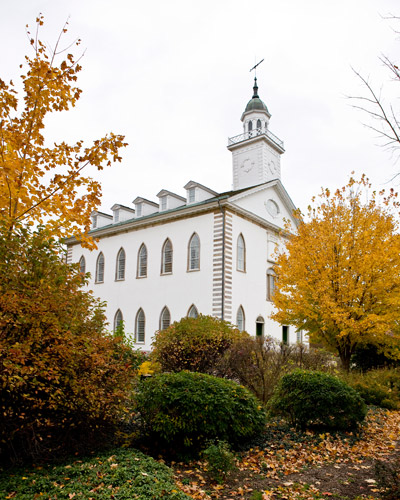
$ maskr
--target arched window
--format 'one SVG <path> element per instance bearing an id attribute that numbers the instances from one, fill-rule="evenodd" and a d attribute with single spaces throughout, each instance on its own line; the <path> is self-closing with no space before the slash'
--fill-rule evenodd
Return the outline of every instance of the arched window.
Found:
<path id="1" fill-rule="evenodd" d="M 262 337 L 264 334 L 264 319 L 262 316 L 258 316 L 256 320 L 256 336 L 258 337 Z"/>
<path id="2" fill-rule="evenodd" d="M 137 313 L 136 317 L 135 326 L 135 341 L 139 343 L 144 343 L 145 341 L 145 316 L 144 312 L 142 308 L 140 308 Z"/>
<path id="3" fill-rule="evenodd" d="M 272 299 L 275 289 L 275 274 L 272 268 L 267 269 L 267 300 L 272 301 Z"/>
<path id="4" fill-rule="evenodd" d="M 122 313 L 120 309 L 118 309 L 114 317 L 114 324 L 113 329 L 114 333 L 123 333 L 119 330 L 122 330 L 123 326 L 123 318 Z"/>
<path id="5" fill-rule="evenodd" d="M 237 313 L 236 322 L 238 329 L 241 331 L 245 330 L 245 318 L 244 311 L 242 306 L 241 305 L 238 309 Z"/>
<path id="6" fill-rule="evenodd" d="M 200 270 L 200 241 L 197 233 L 194 233 L 189 241 L 188 252 L 188 271 Z"/>
<path id="7" fill-rule="evenodd" d="M 164 330 L 168 328 L 170 326 L 171 322 L 171 318 L 169 309 L 166 307 L 164 307 L 161 313 L 160 318 L 160 330 Z"/>
<path id="8" fill-rule="evenodd" d="M 241 233 L 238 237 L 237 242 L 237 270 L 244 272 L 246 271 L 246 259 L 245 242 L 242 234 Z"/>
<path id="9" fill-rule="evenodd" d="M 260 133 L 262 125 L 261 122 L 261 121 L 259 118 L 257 121 L 257 129 Z"/>
<path id="10" fill-rule="evenodd" d="M 248 124 L 248 131 L 251 132 L 253 127 L 251 119 Z"/>
<path id="11" fill-rule="evenodd" d="M 147 262 L 148 260 L 147 249 L 144 243 L 143 243 L 140 248 L 138 254 L 138 258 L 137 277 L 143 278 L 141 277 L 147 277 Z"/>
<path id="12" fill-rule="evenodd" d="M 95 281 L 96 283 L 100 283 L 104 282 L 104 271 L 105 265 L 104 256 L 102 252 L 98 256 L 96 264 L 96 272 Z"/>
<path id="13" fill-rule="evenodd" d="M 82 255 L 79 261 L 79 269 L 81 274 L 85 274 L 86 272 L 86 264 L 85 257 Z"/>
<path id="14" fill-rule="evenodd" d="M 162 250 L 162 251 L 161 274 L 170 274 L 172 273 L 173 251 L 171 240 L 167 239 L 164 244 Z"/>
<path id="15" fill-rule="evenodd" d="M 192 305 L 189 309 L 187 316 L 191 318 L 197 318 L 199 314 L 198 315 L 198 311 L 195 305 Z"/>
<path id="16" fill-rule="evenodd" d="M 123 248 L 121 248 L 118 253 L 116 263 L 116 280 L 124 280 L 125 278 L 125 269 L 126 257 L 125 252 Z"/>

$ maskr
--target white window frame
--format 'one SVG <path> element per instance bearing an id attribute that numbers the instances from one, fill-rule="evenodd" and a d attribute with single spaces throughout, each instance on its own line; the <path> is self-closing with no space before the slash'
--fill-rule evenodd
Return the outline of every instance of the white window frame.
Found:
<path id="1" fill-rule="evenodd" d="M 122 313 L 120 309 L 118 309 L 114 317 L 113 331 L 115 334 L 120 323 L 123 323 L 123 317 Z"/>
<path id="2" fill-rule="evenodd" d="M 146 245 L 143 242 L 142 244 L 139 248 L 138 252 L 137 267 L 137 278 L 145 278 L 147 277 L 148 265 L 148 253 Z M 144 259 L 142 254 L 143 250 L 145 253 L 145 259 Z M 142 261 L 145 260 L 145 262 Z"/>
<path id="3" fill-rule="evenodd" d="M 237 240 L 237 270 L 242 272 L 246 272 L 246 247 L 244 238 L 242 234 L 243 233 L 240 233 Z"/>
<path id="4" fill-rule="evenodd" d="M 96 271 L 95 282 L 98 283 L 103 283 L 104 281 L 105 264 L 105 260 L 103 252 L 100 252 L 100 253 L 97 258 L 96 263 Z"/>
<path id="5" fill-rule="evenodd" d="M 193 233 L 189 241 L 188 248 L 188 271 L 200 271 L 200 239 L 197 233 Z M 197 247 L 193 243 L 197 241 Z"/>
<path id="6" fill-rule="evenodd" d="M 240 305 L 237 311 L 236 320 L 236 324 L 238 328 L 240 331 L 244 331 L 245 329 L 245 315 L 243 307 Z"/>
<path id="7" fill-rule="evenodd" d="M 168 274 L 172 274 L 173 268 L 173 248 L 171 240 L 167 238 L 164 243 L 162 248 L 161 265 L 161 274 L 163 275 Z"/>
<path id="8" fill-rule="evenodd" d="M 170 326 L 171 322 L 171 315 L 169 310 L 167 306 L 165 306 L 162 310 L 160 316 L 160 323 L 159 328 L 160 330 L 164 330 L 168 328 Z"/>
<path id="9" fill-rule="evenodd" d="M 274 271 L 272 268 L 268 268 L 270 269 L 267 269 L 266 278 L 267 290 L 266 297 L 268 301 L 272 301 L 272 298 L 276 287 L 276 283 L 275 282 L 276 276 Z"/>
<path id="10" fill-rule="evenodd" d="M 197 318 L 199 315 L 199 313 L 197 307 L 193 304 L 192 304 L 189 309 L 187 315 L 187 317 L 193 318 Z"/>
<path id="11" fill-rule="evenodd" d="M 145 329 L 146 321 L 145 314 L 142 308 L 139 308 L 136 315 L 135 322 L 135 342 L 138 343 L 145 343 Z"/>
<path id="12" fill-rule="evenodd" d="M 84 256 L 82 255 L 79 261 L 79 270 L 81 274 L 85 274 L 86 272 L 86 260 Z"/>
<path id="13" fill-rule="evenodd" d="M 125 280 L 126 264 L 126 255 L 125 250 L 121 247 L 117 255 L 116 264 L 116 278 L 115 276 L 116 281 L 121 281 Z"/>

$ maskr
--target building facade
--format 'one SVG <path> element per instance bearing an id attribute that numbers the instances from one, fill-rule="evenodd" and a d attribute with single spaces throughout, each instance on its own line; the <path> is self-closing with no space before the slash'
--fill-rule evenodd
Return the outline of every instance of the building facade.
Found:
<path id="1" fill-rule="evenodd" d="M 163 189 L 157 194 L 158 203 L 139 197 L 133 199 L 134 209 L 117 204 L 112 207 L 112 214 L 93 212 L 91 236 L 98 238 L 98 251 L 85 250 L 74 238 L 68 240 L 68 262 L 80 262 L 82 272 L 90 272 L 89 288 L 106 303 L 106 314 L 112 330 L 123 320 L 125 329 L 144 350 L 149 350 L 154 332 L 185 316 L 195 316 L 201 313 L 215 316 L 230 322 L 254 335 L 270 335 L 280 340 L 291 342 L 301 340 L 299 334 L 273 321 L 269 317 L 273 309 L 271 298 L 274 288 L 273 266 L 276 252 L 284 247 L 286 230 L 295 230 L 294 206 L 281 182 L 281 157 L 285 146 L 269 129 L 270 112 L 258 95 L 257 80 L 255 79 L 253 94 L 242 115 L 243 133 L 229 139 L 228 147 L 233 157 L 233 189 L 222 194 L 191 180 L 184 187 L 186 194 L 182 196 Z"/>

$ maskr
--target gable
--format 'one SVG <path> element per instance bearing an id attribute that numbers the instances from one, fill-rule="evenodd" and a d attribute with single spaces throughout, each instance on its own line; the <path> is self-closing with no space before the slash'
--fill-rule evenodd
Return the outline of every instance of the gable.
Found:
<path id="1" fill-rule="evenodd" d="M 284 228 L 287 221 L 291 221 L 291 231 L 295 231 L 297 226 L 297 221 L 293 215 L 293 212 L 296 208 L 280 182 L 276 180 L 249 189 L 242 192 L 229 198 L 229 203 L 243 209 L 247 212 L 263 219 L 280 228 Z"/>

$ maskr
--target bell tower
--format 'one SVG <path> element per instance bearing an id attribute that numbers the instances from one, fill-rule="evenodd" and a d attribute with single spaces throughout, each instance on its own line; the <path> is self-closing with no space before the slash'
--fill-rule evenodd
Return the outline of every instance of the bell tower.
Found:
<path id="1" fill-rule="evenodd" d="M 253 95 L 241 117 L 243 125 L 243 133 L 228 139 L 228 150 L 232 152 L 233 166 L 233 190 L 236 190 L 261 184 L 276 179 L 280 179 L 281 174 L 280 163 L 280 157 L 284 152 L 284 143 L 269 130 L 269 121 L 271 116 L 266 105 L 259 97 L 258 92 L 257 79 L 255 76 L 254 80 Z"/>

